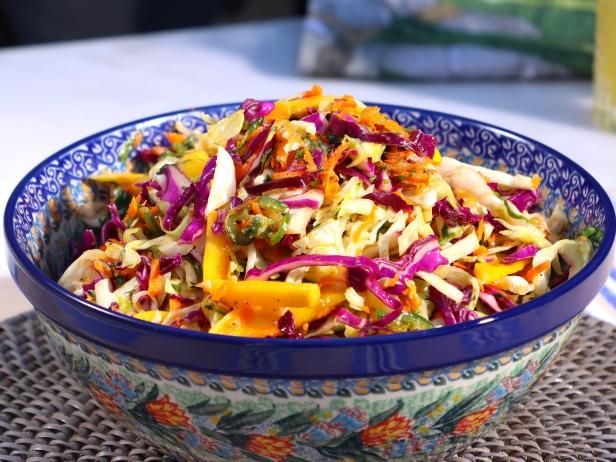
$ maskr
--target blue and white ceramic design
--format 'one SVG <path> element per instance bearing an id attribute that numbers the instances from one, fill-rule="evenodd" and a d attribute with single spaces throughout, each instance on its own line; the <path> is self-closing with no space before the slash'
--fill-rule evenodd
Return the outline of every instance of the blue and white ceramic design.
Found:
<path id="1" fill-rule="evenodd" d="M 218 118 L 235 109 L 238 105 L 220 105 L 148 118 L 98 133 L 63 149 L 33 169 L 19 184 L 7 204 L 4 221 L 10 256 L 10 269 L 17 283 L 41 315 L 45 329 L 66 364 L 99 402 L 150 442 L 185 460 L 322 461 L 438 460 L 456 452 L 495 424 L 527 391 L 552 362 L 574 329 L 578 315 L 599 291 L 611 268 L 616 222 L 612 205 L 603 188 L 581 167 L 544 145 L 497 127 L 456 116 L 405 107 L 382 106 L 396 121 L 438 136 L 440 150 L 477 164 L 528 174 L 537 173 L 542 177 L 543 206 L 548 214 L 560 200 L 565 204 L 572 236 L 583 226 L 593 225 L 603 230 L 605 237 L 589 264 L 569 281 L 544 296 L 515 309 L 459 325 L 421 332 L 368 338 L 296 340 L 225 337 L 155 325 L 99 308 L 62 289 L 54 282 L 70 260 L 70 240 L 79 235 L 84 225 L 73 211 L 82 203 L 105 202 L 95 184 L 81 181 L 106 168 L 122 170 L 117 153 L 135 130 L 142 131 L 145 143 L 156 143 L 178 118 L 188 127 L 202 126 L 202 111 Z"/>

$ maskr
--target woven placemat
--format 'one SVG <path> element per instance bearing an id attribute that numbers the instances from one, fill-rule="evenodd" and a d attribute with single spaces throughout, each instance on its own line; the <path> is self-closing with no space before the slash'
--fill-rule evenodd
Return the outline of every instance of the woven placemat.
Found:
<path id="1" fill-rule="evenodd" d="M 56 359 L 34 313 L 30 312 L 0 324 L 0 461 L 160 461 L 173 462 L 170 458 L 140 440 L 93 401 L 68 374 Z M 589 317 L 583 317 L 570 343 L 552 368 L 521 405 L 517 406 L 503 423 L 449 462 L 586 461 L 616 461 L 616 328 Z"/>

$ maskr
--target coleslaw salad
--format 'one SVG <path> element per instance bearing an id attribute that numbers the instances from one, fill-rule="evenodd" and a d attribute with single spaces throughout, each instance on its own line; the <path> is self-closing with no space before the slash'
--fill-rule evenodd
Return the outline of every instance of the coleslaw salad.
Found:
<path id="1" fill-rule="evenodd" d="M 90 178 L 109 189 L 110 199 L 105 216 L 93 218 L 89 210 L 80 211 L 88 226 L 75 250 L 76 258 L 60 279 L 61 286 L 105 308 L 151 322 L 220 334 L 253 337 L 349 337 L 421 330 L 464 322 L 508 309 L 539 296 L 573 276 L 588 262 L 601 231 L 589 226 L 574 239 L 563 239 L 567 224 L 564 213 L 557 208 L 548 219 L 538 211 L 540 177 L 508 174 L 441 156 L 435 138 L 418 130 L 406 129 L 378 110 L 349 96 L 324 96 L 316 85 L 309 91 L 274 103 L 247 100 L 233 113 L 218 122 L 205 117 L 208 131 L 188 130 L 178 121 L 160 146 L 144 146 L 137 132 L 118 154 L 127 164 L 127 173 L 105 172 Z"/>

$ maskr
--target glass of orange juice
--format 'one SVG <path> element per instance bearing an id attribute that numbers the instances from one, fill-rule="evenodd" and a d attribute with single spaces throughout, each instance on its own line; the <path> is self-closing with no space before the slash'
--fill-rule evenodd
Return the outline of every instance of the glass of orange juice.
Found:
<path id="1" fill-rule="evenodd" d="M 616 131 L 616 0 L 597 0 L 597 20 L 594 71 L 594 93 L 593 118 L 596 125 L 603 129 Z"/>

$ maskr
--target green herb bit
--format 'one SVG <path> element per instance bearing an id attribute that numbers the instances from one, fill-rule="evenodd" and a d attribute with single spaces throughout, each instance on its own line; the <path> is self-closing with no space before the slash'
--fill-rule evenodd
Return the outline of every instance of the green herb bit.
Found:
<path id="1" fill-rule="evenodd" d="M 594 226 L 588 226 L 580 231 L 577 236 L 583 236 L 587 238 L 592 243 L 594 247 L 598 247 L 602 241 L 604 237 L 604 232 L 600 229 Z"/>
<path id="2" fill-rule="evenodd" d="M 261 126 L 263 123 L 263 117 L 261 117 L 254 120 L 250 123 L 248 125 L 246 129 L 245 136 L 248 137 L 255 131 L 257 127 Z"/>
<path id="3" fill-rule="evenodd" d="M 514 211 L 511 205 L 510 201 L 509 201 L 505 199 L 504 204 L 506 208 L 507 213 L 513 218 L 528 221 L 530 220 L 525 216 L 521 214 Z"/>
<path id="4" fill-rule="evenodd" d="M 135 141 L 138 132 L 134 132 L 127 141 L 124 142 L 120 148 L 118 157 L 121 162 L 126 163 L 130 156 L 133 150 L 133 144 Z"/>
<path id="5" fill-rule="evenodd" d="M 117 208 L 120 218 L 125 216 L 131 201 L 133 197 L 129 193 L 122 189 L 116 189 L 114 195 L 114 202 Z"/>
<path id="6" fill-rule="evenodd" d="M 419 314 L 411 312 L 403 312 L 396 320 L 391 323 L 389 327 L 396 332 L 408 332 L 425 330 L 430 329 L 435 327 L 433 323 Z"/>

